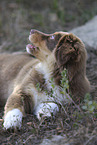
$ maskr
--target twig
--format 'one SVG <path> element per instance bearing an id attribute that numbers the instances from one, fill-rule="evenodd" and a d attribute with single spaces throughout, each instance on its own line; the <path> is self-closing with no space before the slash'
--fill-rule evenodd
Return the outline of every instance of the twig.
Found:
<path id="1" fill-rule="evenodd" d="M 89 141 L 88 139 L 84 145 L 86 145 L 95 137 L 97 136 L 95 135 L 91 137 L 90 136 Z"/>
<path id="2" fill-rule="evenodd" d="M 82 111 L 79 106 L 75 104 L 75 103 L 69 95 L 67 94 L 69 96 L 67 96 L 69 99 L 76 107 L 80 112 Z"/>
<path id="3" fill-rule="evenodd" d="M 22 143 L 24 144 L 30 139 L 33 137 L 33 136 L 33 134 L 29 136 L 25 141 L 25 142 Z"/>

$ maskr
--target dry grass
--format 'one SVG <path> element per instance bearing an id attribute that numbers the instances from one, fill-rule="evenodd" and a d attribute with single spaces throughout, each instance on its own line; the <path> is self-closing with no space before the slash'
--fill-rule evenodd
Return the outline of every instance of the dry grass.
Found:
<path id="1" fill-rule="evenodd" d="M 78 144 L 91 145 L 96 145 L 97 141 L 96 134 L 97 136 L 97 119 L 92 113 L 84 112 L 80 109 L 81 111 L 78 110 L 75 106 L 76 105 L 69 105 L 69 104 L 65 106 L 65 110 L 67 113 L 67 115 L 64 111 L 61 106 L 60 112 L 57 115 L 56 113 L 56 117 L 52 117 L 51 119 L 45 118 L 44 118 L 39 122 L 35 116 L 27 114 L 27 116 L 23 121 L 23 125 L 21 131 L 7 131 L 6 133 L 1 127 L 0 131 L 0 144 L 4 144 L 2 143 L 9 144 L 33 144 L 31 145 L 39 144 L 42 140 L 44 138 L 49 138 L 53 135 L 63 135 L 65 134 L 67 138 L 67 142 L 72 142 L 73 145 Z M 0 125 L 2 128 L 2 123 L 0 123 Z M 79 107 L 81 107 L 80 105 Z M 66 140 L 65 141 L 66 143 Z"/>

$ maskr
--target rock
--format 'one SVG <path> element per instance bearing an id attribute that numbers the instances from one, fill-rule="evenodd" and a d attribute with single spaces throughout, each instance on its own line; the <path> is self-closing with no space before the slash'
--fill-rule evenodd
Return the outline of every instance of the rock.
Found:
<path id="1" fill-rule="evenodd" d="M 65 136 L 58 135 L 54 135 L 49 139 L 43 139 L 42 143 L 39 145 L 69 145 L 71 144 L 67 143 L 67 137 Z"/>
<path id="2" fill-rule="evenodd" d="M 53 135 L 51 138 L 47 139 L 43 139 L 42 143 L 39 145 L 83 145 L 80 143 L 80 139 L 79 138 L 77 139 L 78 138 L 73 138 L 71 139 L 66 137 L 66 135 L 63 136 L 59 135 Z"/>
<path id="3" fill-rule="evenodd" d="M 97 16 L 95 16 L 95 17 L 84 25 L 73 29 L 69 32 L 76 34 L 74 35 L 76 35 L 84 42 L 86 46 L 90 46 L 86 48 L 88 49 L 93 48 L 91 49 L 97 50 Z"/>

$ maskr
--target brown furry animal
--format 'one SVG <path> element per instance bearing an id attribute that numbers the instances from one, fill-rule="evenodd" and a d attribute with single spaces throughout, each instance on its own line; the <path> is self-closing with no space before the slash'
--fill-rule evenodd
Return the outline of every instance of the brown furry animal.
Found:
<path id="1" fill-rule="evenodd" d="M 25 53 L 17 54 L 1 54 L 0 57 L 0 105 L 4 105 L 6 103 L 5 107 L 4 116 L 4 124 L 3 124 L 5 129 L 12 128 L 21 128 L 22 122 L 22 117 L 25 116 L 25 113 L 30 113 L 35 112 L 39 120 L 41 119 L 41 115 L 50 117 L 52 112 L 54 113 L 59 110 L 55 100 L 61 101 L 63 103 L 66 99 L 60 92 L 60 88 L 61 72 L 63 69 L 67 69 L 70 88 L 71 93 L 74 97 L 79 96 L 83 97 L 89 90 L 89 83 L 86 77 L 86 51 L 84 46 L 80 39 L 74 35 L 63 32 L 57 32 L 53 34 L 48 35 L 43 33 L 36 30 L 31 30 L 30 34 L 29 39 L 34 45 L 28 44 L 26 48 L 28 52 L 37 58 L 34 58 L 30 55 Z M 52 89 L 54 93 L 54 97 L 52 97 L 47 95 L 45 90 L 48 90 L 48 95 Z M 53 82 L 55 87 L 53 88 L 51 84 L 51 80 L 53 77 Z"/>

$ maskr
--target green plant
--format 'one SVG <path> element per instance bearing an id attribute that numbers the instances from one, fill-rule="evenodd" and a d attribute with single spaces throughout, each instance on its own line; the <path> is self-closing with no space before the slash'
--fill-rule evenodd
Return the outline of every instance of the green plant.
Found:
<path id="1" fill-rule="evenodd" d="M 41 92 L 40 91 L 42 90 L 40 86 L 40 83 L 37 83 L 36 85 L 37 91 Z"/>
<path id="2" fill-rule="evenodd" d="M 53 12 L 55 12 L 57 16 L 61 21 L 62 22 L 64 23 L 65 21 L 65 12 L 63 8 L 59 6 L 59 1 L 57 0 L 53 0 L 52 7 Z"/>
<path id="3" fill-rule="evenodd" d="M 61 73 L 61 77 L 62 75 L 60 90 L 61 88 L 61 94 L 65 95 L 66 97 L 67 93 L 68 91 L 69 93 L 69 84 L 67 76 L 67 71 L 65 68 Z M 50 81 L 51 87 L 50 96 L 54 97 L 55 94 L 57 97 L 57 94 L 55 93 L 57 88 L 55 86 L 54 80 L 52 77 Z"/>
<path id="4" fill-rule="evenodd" d="M 65 68 L 61 73 L 62 78 L 61 81 L 61 86 L 65 92 L 68 90 L 69 90 L 69 84 L 67 76 L 67 70 Z"/>
<path id="5" fill-rule="evenodd" d="M 93 113 L 96 109 L 97 111 L 97 102 L 91 99 L 91 98 L 90 94 L 86 94 L 84 101 L 84 106 L 83 104 L 82 108 L 84 111 L 88 111 L 89 113 Z"/>

